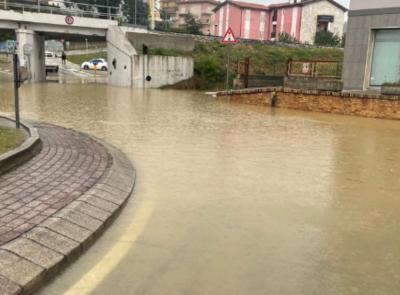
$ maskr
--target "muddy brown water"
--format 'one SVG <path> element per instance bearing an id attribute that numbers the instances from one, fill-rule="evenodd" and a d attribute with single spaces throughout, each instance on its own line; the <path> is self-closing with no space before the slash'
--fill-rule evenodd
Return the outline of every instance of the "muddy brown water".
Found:
<path id="1" fill-rule="evenodd" d="M 83 85 L 79 84 L 64 85 L 49 83 L 21 86 L 22 118 L 44 121 L 86 132 L 112 143 L 129 155 L 137 170 L 137 185 L 131 199 L 117 220 L 86 253 L 38 294 L 213 294 L 217 295 L 250 294 L 400 294 L 400 122 L 292 111 L 218 102 L 213 98 L 198 92 L 165 90 L 140 91 L 94 84 Z M 0 76 L 0 114 L 13 114 L 12 92 L 7 76 Z"/>

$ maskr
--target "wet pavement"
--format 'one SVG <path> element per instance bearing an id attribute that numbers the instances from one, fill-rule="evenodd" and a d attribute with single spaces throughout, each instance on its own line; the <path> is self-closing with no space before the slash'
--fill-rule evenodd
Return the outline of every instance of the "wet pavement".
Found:
<path id="1" fill-rule="evenodd" d="M 400 122 L 282 110 L 272 111 L 268 108 L 219 102 L 203 93 L 167 90 L 133 91 L 129 89 L 93 84 L 68 85 L 48 83 L 21 86 L 22 116 L 27 119 L 44 121 L 90 133 L 116 145 L 129 155 L 137 170 L 137 181 L 133 197 L 114 224 L 85 254 L 39 294 L 287 294 L 397 294 L 400 289 Z M 0 75 L 0 114 L 13 114 L 11 86 Z"/>

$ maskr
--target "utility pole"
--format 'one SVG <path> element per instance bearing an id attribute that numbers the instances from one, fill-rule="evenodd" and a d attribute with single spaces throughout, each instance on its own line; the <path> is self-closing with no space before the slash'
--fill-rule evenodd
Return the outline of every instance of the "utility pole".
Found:
<path id="1" fill-rule="evenodd" d="M 227 57 L 227 63 L 226 67 L 227 71 L 226 76 L 226 91 L 230 90 L 229 89 L 230 70 L 231 58 L 231 44 L 228 44 L 227 52 L 228 50 Z"/>

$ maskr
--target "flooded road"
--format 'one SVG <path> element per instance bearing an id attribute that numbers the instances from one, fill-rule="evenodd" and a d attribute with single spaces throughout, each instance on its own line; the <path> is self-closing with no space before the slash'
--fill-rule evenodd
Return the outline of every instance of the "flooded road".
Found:
<path id="1" fill-rule="evenodd" d="M 141 294 L 145 295 L 188 294 L 236 295 L 286 294 L 400 294 L 400 122 L 280 110 L 272 111 L 268 108 L 225 103 L 196 92 L 162 90 L 140 91 L 96 85 L 64 85 L 49 83 L 21 86 L 22 118 L 44 121 L 86 132 L 112 143 L 129 155 L 137 170 L 137 183 L 133 196 L 115 222 L 84 255 L 38 294 Z M 13 114 L 11 85 L 0 75 L 0 114 Z"/>

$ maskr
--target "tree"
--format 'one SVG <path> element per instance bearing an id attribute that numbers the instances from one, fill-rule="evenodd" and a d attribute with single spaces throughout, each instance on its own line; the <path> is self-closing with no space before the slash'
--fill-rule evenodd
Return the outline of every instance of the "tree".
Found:
<path id="1" fill-rule="evenodd" d="M 319 31 L 321 32 L 317 32 L 315 36 L 315 45 L 333 47 L 338 47 L 340 46 L 342 41 L 340 37 L 337 35 L 329 31 Z"/>
<path id="2" fill-rule="evenodd" d="M 201 35 L 201 23 L 197 20 L 193 14 L 189 13 L 185 16 L 185 22 L 186 32 L 190 34 L 197 35 Z"/>
<path id="3" fill-rule="evenodd" d="M 125 0 L 125 2 L 123 6 L 123 12 L 127 22 L 129 23 L 141 25 L 148 25 L 149 11 L 148 3 L 143 2 L 143 0 Z"/>
<path id="4" fill-rule="evenodd" d="M 13 31 L 5 30 L 0 30 L 0 42 L 6 41 L 9 40 L 15 40 L 15 35 Z"/>

